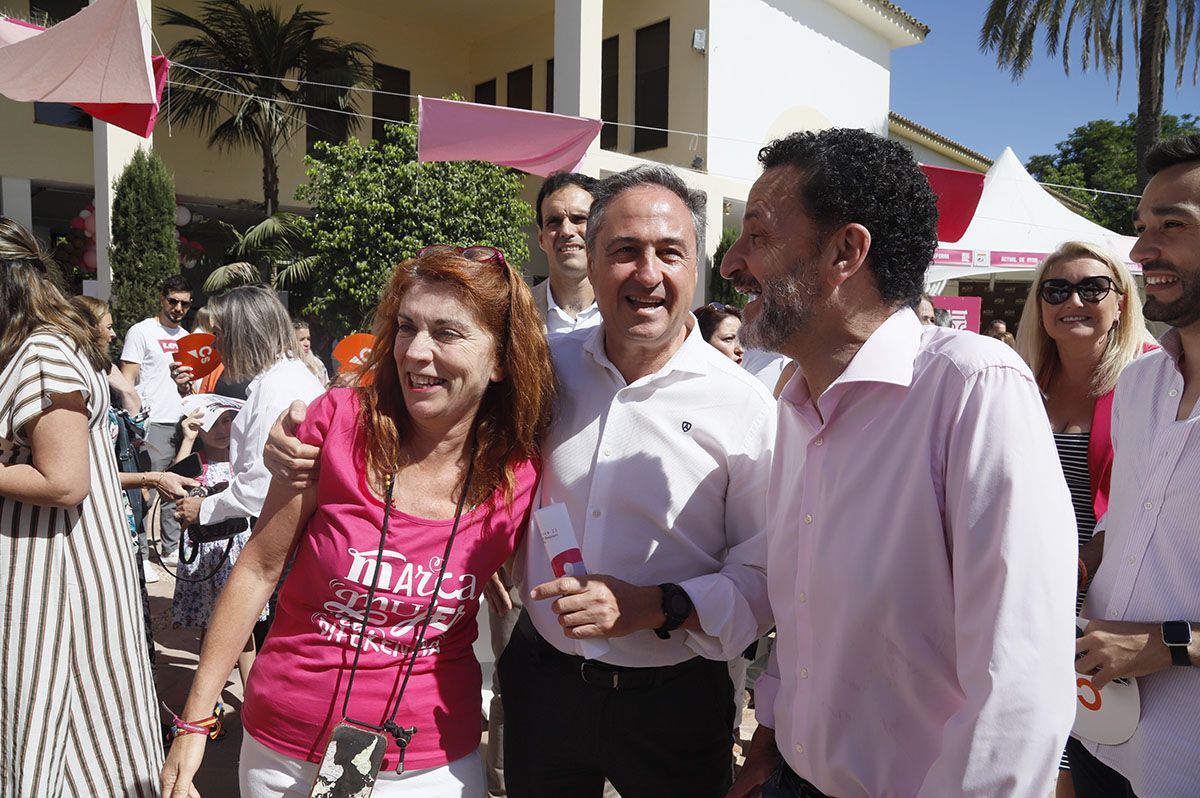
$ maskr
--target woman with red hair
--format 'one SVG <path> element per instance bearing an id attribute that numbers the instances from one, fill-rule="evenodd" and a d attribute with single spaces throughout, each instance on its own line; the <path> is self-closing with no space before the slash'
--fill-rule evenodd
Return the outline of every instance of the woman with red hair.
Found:
<path id="1" fill-rule="evenodd" d="M 373 795 L 483 796 L 486 790 L 479 758 L 481 671 L 472 651 L 479 600 L 485 584 L 514 551 L 527 522 L 540 469 L 535 443 L 549 422 L 554 383 L 546 340 L 530 292 L 497 249 L 430 247 L 397 268 L 375 313 L 374 346 L 359 387 L 332 389 L 310 406 L 298 437 L 322 448 L 318 484 L 302 490 L 274 481 L 257 527 L 217 604 L 196 676 L 162 775 L 164 796 L 188 796 L 202 758 L 210 713 L 240 649 L 290 557 L 295 557 L 279 596 L 275 622 L 251 674 L 243 707 L 244 738 L 240 761 L 242 796 L 307 796 L 315 781 L 371 779 L 383 755 Z"/>

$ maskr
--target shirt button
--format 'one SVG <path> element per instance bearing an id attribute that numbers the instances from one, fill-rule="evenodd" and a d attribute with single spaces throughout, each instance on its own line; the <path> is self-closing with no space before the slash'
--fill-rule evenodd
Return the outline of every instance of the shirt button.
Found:
<path id="1" fill-rule="evenodd" d="M 819 447 L 823 445 L 823 437 L 817 437 L 814 441 L 814 445 Z"/>
<path id="2" fill-rule="evenodd" d="M 1148 501 L 1144 504 L 1145 510 L 1149 510 L 1153 509 L 1153 503 Z"/>
<path id="3" fill-rule="evenodd" d="M 806 514 L 804 519 L 806 524 L 812 524 L 813 522 L 813 516 L 810 514 Z"/>
<path id="4" fill-rule="evenodd" d="M 592 517 L 597 518 L 601 517 L 601 511 L 598 509 L 593 509 L 592 513 Z"/>
<path id="5" fill-rule="evenodd" d="M 808 677 L 808 673 L 807 669 L 802 668 L 799 673 L 801 679 L 807 679 Z"/>
<path id="6" fill-rule="evenodd" d="M 603 454 L 605 457 L 609 457 L 612 455 L 612 451 L 610 447 L 605 447 L 603 450 Z"/>
<path id="7" fill-rule="evenodd" d="M 800 604 L 804 604 L 807 600 L 806 593 L 802 592 L 797 595 L 797 602 Z"/>
<path id="8" fill-rule="evenodd" d="M 1136 557 L 1132 556 L 1131 555 L 1128 559 L 1128 563 L 1133 566 L 1136 562 Z"/>
<path id="9" fill-rule="evenodd" d="M 796 744 L 795 749 L 798 754 L 803 754 L 804 752 L 804 748 L 802 744 Z"/>
<path id="10" fill-rule="evenodd" d="M 1168 391 L 1168 395 L 1172 397 L 1174 397 L 1178 395 L 1178 390 L 1176 389 L 1172 389 Z"/>

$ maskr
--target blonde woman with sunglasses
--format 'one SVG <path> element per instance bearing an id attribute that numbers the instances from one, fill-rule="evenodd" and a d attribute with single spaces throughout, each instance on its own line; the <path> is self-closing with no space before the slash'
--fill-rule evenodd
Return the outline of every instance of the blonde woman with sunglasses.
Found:
<path id="1" fill-rule="evenodd" d="M 1103 531 L 1093 536 L 1096 521 L 1106 512 L 1112 468 L 1111 417 L 1113 394 L 1120 372 L 1154 343 L 1144 324 L 1140 297 L 1128 268 L 1105 250 L 1086 242 L 1065 242 L 1040 265 L 1031 284 L 1018 329 L 1017 348 L 1034 373 L 1042 393 L 1075 512 L 1080 550 L 1077 614 L 1081 607 L 1087 583 L 1102 559 Z M 1065 756 L 1061 764 L 1057 796 L 1073 796 Z"/>

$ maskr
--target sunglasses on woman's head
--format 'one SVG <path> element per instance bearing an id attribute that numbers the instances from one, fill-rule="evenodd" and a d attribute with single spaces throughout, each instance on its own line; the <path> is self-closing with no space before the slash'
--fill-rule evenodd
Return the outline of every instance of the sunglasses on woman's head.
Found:
<path id="1" fill-rule="evenodd" d="M 1118 294 L 1122 293 L 1116 286 L 1113 280 L 1106 276 L 1094 276 L 1073 283 L 1063 279 L 1051 279 L 1043 281 L 1039 287 L 1039 294 L 1042 300 L 1051 305 L 1058 305 L 1067 301 L 1073 294 L 1078 293 L 1082 301 L 1095 304 L 1103 300 L 1111 291 L 1116 290 Z"/>
<path id="2" fill-rule="evenodd" d="M 447 245 L 432 245 L 422 248 L 417 254 L 418 259 L 428 254 L 445 253 L 459 255 L 469 260 L 479 263 L 486 263 L 497 262 L 503 268 L 508 269 L 508 264 L 502 251 L 493 247 L 481 245 L 462 247 Z"/>

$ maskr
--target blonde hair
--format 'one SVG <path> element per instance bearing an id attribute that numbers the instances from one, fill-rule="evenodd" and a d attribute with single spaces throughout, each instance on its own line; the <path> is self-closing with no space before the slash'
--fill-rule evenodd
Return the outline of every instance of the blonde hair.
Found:
<path id="1" fill-rule="evenodd" d="M 1045 330 L 1042 324 L 1040 289 L 1044 274 L 1053 267 L 1076 259 L 1090 259 L 1104 264 L 1109 271 L 1122 308 L 1120 317 L 1109 332 L 1106 348 L 1092 375 L 1091 396 L 1100 396 L 1114 389 L 1120 374 L 1127 365 L 1142 353 L 1144 344 L 1152 340 L 1145 326 L 1141 299 L 1130 272 L 1125 265 L 1102 248 L 1086 242 L 1069 241 L 1062 244 L 1039 265 L 1031 282 L 1017 332 L 1017 351 L 1030 367 L 1043 391 L 1047 390 L 1060 362 L 1056 343 Z"/>
<path id="2" fill-rule="evenodd" d="M 219 349 L 228 379 L 237 382 L 247 382 L 285 358 L 293 358 L 297 348 L 288 313 L 272 289 L 261 285 L 250 285 L 236 288 L 211 299 L 208 305 L 212 313 L 213 333 L 219 335 L 221 344 Z"/>

